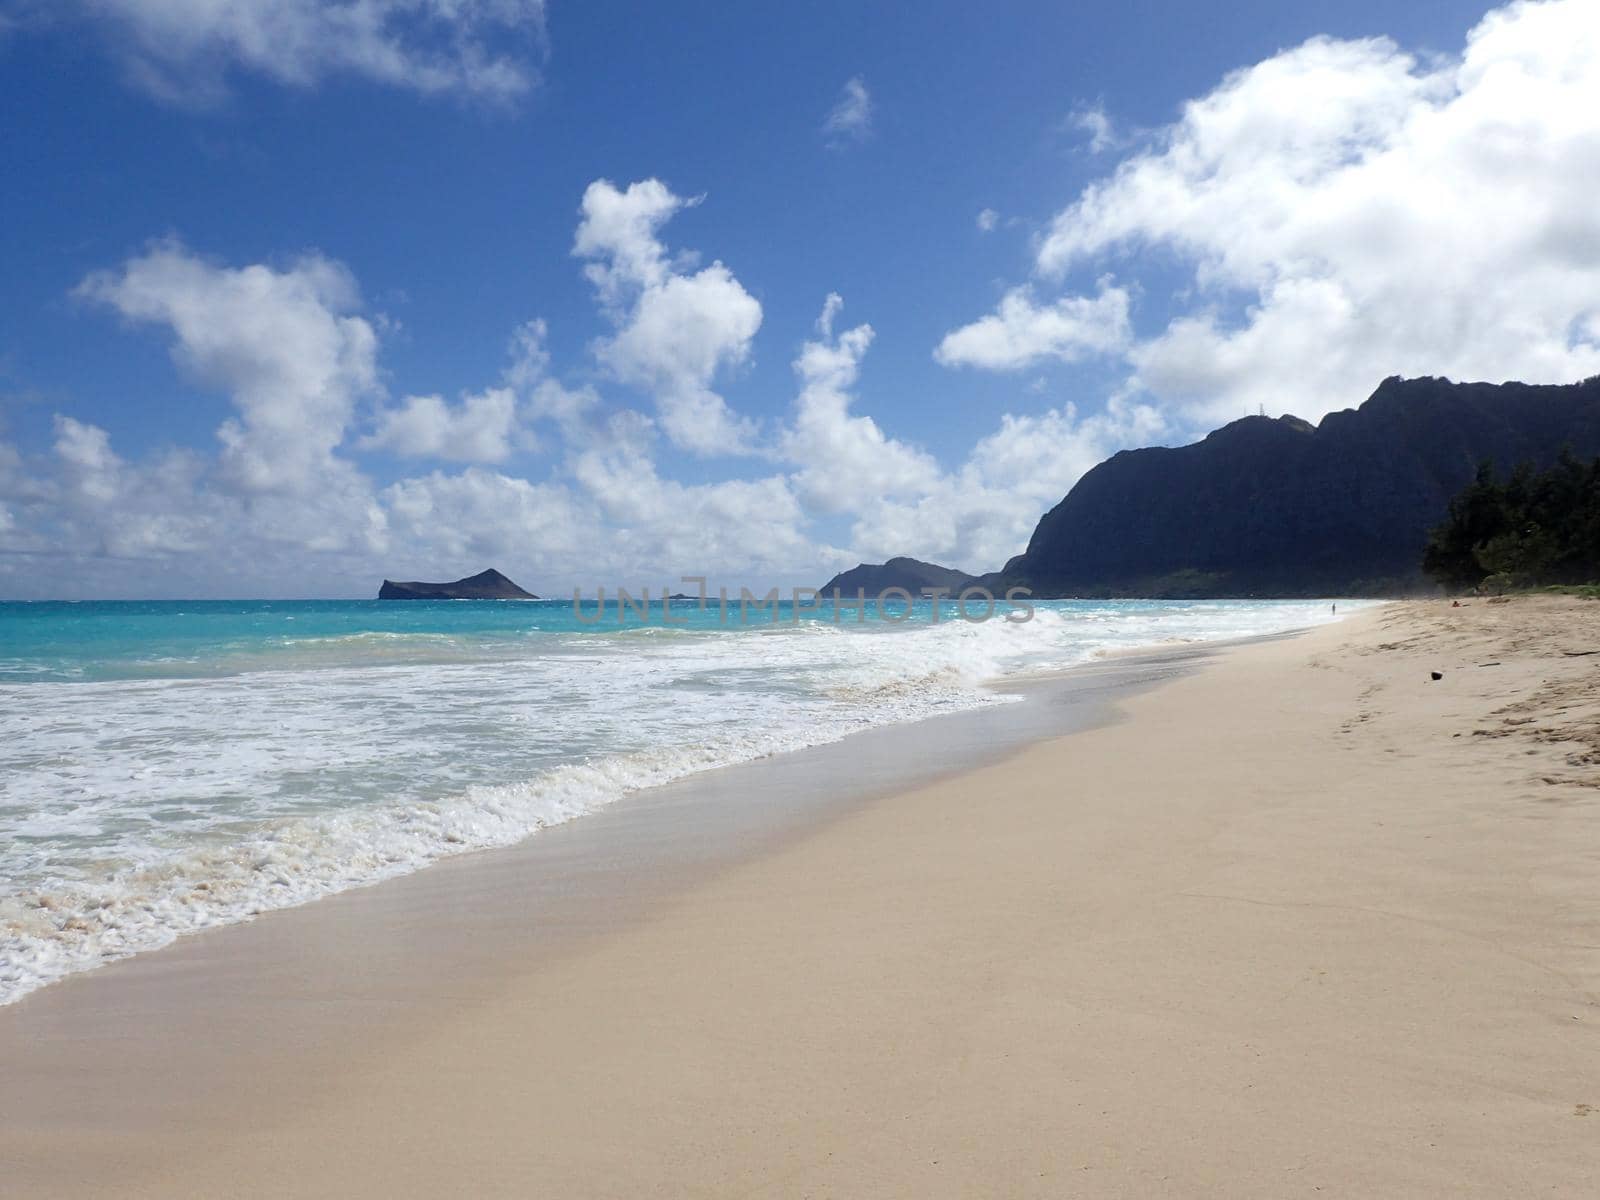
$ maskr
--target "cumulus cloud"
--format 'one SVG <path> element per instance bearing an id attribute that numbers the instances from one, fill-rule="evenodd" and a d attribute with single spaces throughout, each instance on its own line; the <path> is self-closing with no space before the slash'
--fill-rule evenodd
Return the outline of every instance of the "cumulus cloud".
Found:
<path id="1" fill-rule="evenodd" d="M 519 391 L 526 391 L 534 387 L 545 377 L 551 358 L 546 342 L 548 331 L 547 323 L 541 318 L 525 321 L 514 330 L 508 344 L 510 364 L 505 373 L 506 384 Z"/>
<path id="2" fill-rule="evenodd" d="M 399 548 L 399 560 L 423 576 L 438 562 L 460 564 L 463 571 L 475 563 L 573 563 L 587 547 L 591 552 L 600 530 L 592 512 L 562 484 L 539 483 L 472 466 L 456 475 L 435 471 L 423 476 L 399 481 L 384 490 L 381 497 Z"/>
<path id="3" fill-rule="evenodd" d="M 377 393 L 377 333 L 357 311 L 360 291 L 342 265 L 312 254 L 281 268 L 258 264 L 236 269 L 204 260 L 177 242 L 166 240 L 112 270 L 93 273 L 76 289 L 78 297 L 108 306 L 133 324 L 161 326 L 172 335 L 172 358 L 199 386 L 226 394 L 232 412 L 217 428 L 219 451 L 213 456 L 180 449 L 159 450 L 134 462 L 117 454 L 105 429 L 59 415 L 51 456 L 27 465 L 50 485 L 51 495 L 25 503 L 29 531 L 55 555 L 69 557 L 79 586 L 127 591 L 137 562 L 150 563 L 146 586 L 209 595 L 224 578 L 234 587 L 266 596 L 301 591 L 307 570 L 340 572 L 379 555 L 388 546 L 387 516 L 374 498 L 371 481 L 339 452 L 360 403 Z"/>
<path id="4" fill-rule="evenodd" d="M 237 70 L 289 86 L 310 87 L 332 75 L 351 75 L 424 94 L 452 93 L 497 101 L 509 100 L 528 90 L 538 78 L 533 64 L 544 39 L 544 0 L 66 0 L 54 17 L 82 19 L 98 26 L 136 84 L 165 99 L 183 102 L 210 102 L 225 93 L 228 76 Z"/>
<path id="5" fill-rule="evenodd" d="M 521 400 L 520 422 L 550 422 L 562 438 L 575 444 L 589 440 L 596 431 L 595 418 L 602 408 L 601 396 L 592 384 L 570 386 L 549 375 L 551 356 L 546 344 L 547 326 L 543 318 L 525 322 L 514 331 L 509 344 L 511 362 L 504 374 L 504 382 Z M 538 444 L 532 433 L 524 429 L 516 435 L 523 448 L 535 448 Z"/>
<path id="6" fill-rule="evenodd" d="M 1115 353 L 1126 348 L 1131 338 L 1128 292 L 1106 280 L 1096 296 L 1067 296 L 1046 305 L 1037 304 L 1031 289 L 1023 287 L 1008 291 L 995 312 L 947 335 L 935 350 L 935 359 L 945 366 L 971 366 L 997 370 L 1019 370 L 1049 358 L 1069 363 L 1091 356 Z"/>
<path id="7" fill-rule="evenodd" d="M 386 544 L 386 518 L 371 500 L 369 482 L 348 463 L 336 462 L 314 490 L 299 494 L 267 493 L 247 496 L 217 484 L 205 458 L 187 450 L 166 450 L 134 463 L 114 453 L 105 430 L 58 414 L 55 423 L 53 488 L 43 515 L 55 541 L 52 548 L 124 560 L 210 561 L 214 570 L 237 572 L 241 578 L 260 578 L 271 563 L 288 576 L 306 567 L 306 555 L 380 551 Z"/>
<path id="8" fill-rule="evenodd" d="M 1228 76 L 1211 92 L 1187 104 L 1176 123 L 1057 213 L 1037 250 L 1035 289 L 1114 262 L 1124 278 L 1149 261 L 1181 264 L 1189 283 L 1160 328 L 1129 345 L 1130 384 L 1192 423 L 1211 423 L 1267 406 L 1313 418 L 1356 403 L 1389 374 L 1559 382 L 1600 371 L 1600 215 L 1590 183 L 1600 171 L 1600 8 L 1588 0 L 1519 1 L 1487 14 L 1456 58 L 1420 60 L 1383 38 L 1348 41 L 1320 37 Z M 1004 311 L 978 322 L 992 333 L 1007 324 Z M 985 366 L 1012 365 L 1000 354 Z"/>
<path id="9" fill-rule="evenodd" d="M 197 383 L 225 394 L 233 414 L 221 422 L 217 454 L 169 449 L 131 460 L 116 453 L 106 429 L 61 415 L 49 455 L 29 458 L 0 442 L 0 550 L 0 586 L 22 595 L 29 579 L 17 555 L 43 554 L 72 563 L 70 577 L 88 590 L 116 589 L 214 593 L 220 579 L 237 592 L 269 595 L 315 588 L 364 589 L 381 574 L 478 569 L 487 561 L 515 567 L 531 579 L 673 582 L 684 569 L 749 578 L 748 571 L 807 572 L 820 558 L 792 484 L 784 475 L 694 484 L 664 478 L 653 460 L 661 427 L 643 412 L 610 410 L 593 384 L 569 385 L 551 373 L 544 321 L 527 321 L 510 336 L 510 361 L 500 384 L 453 400 L 416 394 L 388 404 L 378 384 L 377 339 L 352 278 L 337 264 L 314 254 L 284 267 L 233 267 L 204 261 L 176 242 L 165 242 L 80 284 L 77 295 L 171 334 L 173 360 Z M 637 221 L 639 207 L 598 214 L 581 239 L 598 253 L 596 286 L 624 329 L 633 324 L 641 295 L 702 273 L 649 244 L 662 213 L 680 206 L 674 197 Z M 440 462 L 492 463 L 525 444 L 525 422 L 547 423 L 559 449 L 547 478 L 533 481 L 472 464 L 458 473 L 438 468 L 379 487 L 352 457 L 359 451 L 381 449 Z M 349 439 L 370 399 L 368 437 Z M 690 363 L 691 379 L 709 378 L 710 365 Z"/>
<path id="10" fill-rule="evenodd" d="M 855 76 L 844 84 L 836 101 L 823 122 L 823 133 L 829 144 L 835 148 L 867 140 L 873 132 L 874 103 L 869 90 L 861 76 Z"/>
<path id="11" fill-rule="evenodd" d="M 984 208 L 977 214 L 976 224 L 980 232 L 991 232 L 997 225 L 999 218 L 998 212 L 992 208 Z"/>
<path id="12" fill-rule="evenodd" d="M 361 302 L 355 282 L 342 265 L 316 255 L 303 257 L 282 271 L 260 264 L 238 269 L 211 264 L 174 241 L 159 242 L 117 270 L 92 273 L 79 285 L 76 295 L 114 307 L 128 321 L 166 326 L 174 336 L 172 357 L 201 384 L 227 392 L 238 414 L 219 428 L 225 475 L 245 492 L 302 492 L 333 470 L 332 451 L 343 439 L 358 400 L 377 388 L 377 336 L 370 322 L 355 313 Z"/>
<path id="13" fill-rule="evenodd" d="M 679 447 L 701 455 L 746 453 L 753 447 L 754 423 L 737 417 L 711 386 L 718 373 L 745 363 L 762 320 L 762 307 L 720 261 L 695 271 L 693 256 L 670 259 L 657 231 L 674 213 L 696 201 L 675 196 L 660 180 L 650 179 L 619 189 L 607 179 L 594 182 L 586 189 L 573 254 L 589 260 L 585 272 L 618 330 L 612 337 L 601 339 L 594 348 L 597 359 L 619 380 L 651 394 L 666 434 Z"/>
<path id="14" fill-rule="evenodd" d="M 655 180 L 588 188 L 573 246 L 610 330 L 591 347 L 599 371 L 571 377 L 554 368 L 542 320 L 515 329 L 504 374 L 452 397 L 386 394 L 378 366 L 380 318 L 367 316 L 351 274 L 320 254 L 277 265 L 222 266 L 168 240 L 82 282 L 77 295 L 169 338 L 174 363 L 202 388 L 220 393 L 216 449 L 121 453 L 106 428 L 62 414 L 49 443 L 28 455 L 0 441 L 0 588 L 22 595 L 38 561 L 54 561 L 84 591 L 245 592 L 365 591 L 380 574 L 506 567 L 535 586 L 706 571 L 743 579 L 813 577 L 819 564 L 910 553 L 978 571 L 1001 565 L 1084 470 L 1120 447 L 1183 434 L 1265 404 L 1311 416 L 1357 402 L 1388 373 L 1564 380 L 1600 372 L 1600 218 L 1591 181 L 1600 175 L 1600 9 L 1578 0 L 1510 4 L 1483 19 L 1457 58 L 1418 60 L 1388 41 L 1315 39 L 1229 76 L 1060 209 L 1036 243 L 1032 274 L 936 347 L 942 364 L 1005 371 L 1100 358 L 1123 364 L 1109 403 L 1007 415 L 965 455 L 942 461 L 870 414 L 861 374 L 875 337 L 870 324 L 839 328 L 843 302 L 833 295 L 794 358 L 794 405 L 764 438 L 720 394 L 751 355 L 763 308 L 726 266 L 668 248 L 661 230 L 694 203 Z M 299 76 L 267 66 L 209 33 L 257 6 L 168 0 L 165 11 L 198 13 L 199 61 L 309 84 L 339 69 L 386 79 L 322 48 Z M 384 0 L 319 6 L 285 0 L 275 8 L 312 19 L 360 6 L 388 37 L 452 14 L 515 14 L 519 0 Z M 698 454 L 760 451 L 749 477 L 691 482 L 667 476 L 661 441 Z M 377 447 L 425 459 L 412 477 L 379 484 L 359 466 L 360 452 Z M 492 468 L 524 445 L 532 427 L 550 451 L 539 480 Z M 469 45 L 446 39 L 397 45 L 422 63 Z M 870 129 L 871 97 L 859 86 L 860 113 L 831 134 Z M 649 396 L 648 412 L 616 405 L 616 384 Z M 1104 112 L 1083 126 L 1093 142 L 1116 136 Z"/>
<path id="15" fill-rule="evenodd" d="M 454 462 L 501 463 L 512 454 L 518 432 L 515 392 L 510 388 L 491 388 L 479 393 L 465 395 L 453 406 L 437 395 L 407 396 L 398 406 L 380 411 L 375 432 L 363 440 L 362 447 L 387 449 L 404 456 L 436 458 Z"/>
<path id="16" fill-rule="evenodd" d="M 59 469 L 50 507 L 57 537 L 86 544 L 99 554 L 122 559 L 143 559 L 190 553 L 203 549 L 217 528 L 218 511 L 214 506 L 195 503 L 205 468 L 197 456 L 172 450 L 139 464 L 128 463 L 112 450 L 106 430 L 59 414 L 55 419 L 54 453 Z"/>
<path id="17" fill-rule="evenodd" d="M 802 466 L 795 479 L 802 499 L 810 510 L 831 514 L 852 509 L 872 498 L 924 494 L 938 485 L 939 471 L 933 459 L 922 451 L 885 436 L 872 417 L 851 415 L 852 393 L 861 361 L 873 339 L 873 329 L 864 323 L 835 337 L 832 325 L 843 304 L 838 294 L 829 294 L 816 328 L 820 338 L 805 343 L 793 366 L 800 382 L 792 424 L 782 439 L 785 457 Z"/>
<path id="18" fill-rule="evenodd" d="M 920 497 L 876 499 L 862 505 L 852 530 L 852 550 L 862 558 L 877 559 L 906 553 L 976 572 L 994 570 L 1023 549 L 1042 513 L 1059 501 L 1084 472 L 1120 448 L 1150 442 L 1168 429 L 1161 415 L 1149 406 L 1115 399 L 1099 412 L 1083 415 L 1070 403 L 1037 415 L 1004 415 L 997 430 L 979 441 L 965 460 Z"/>
<path id="19" fill-rule="evenodd" d="M 195 550 L 201 546 L 212 514 L 192 503 L 199 463 L 182 454 L 169 454 L 142 465 L 129 464 L 113 451 L 105 429 L 58 414 L 54 420 L 53 452 L 56 470 L 50 477 L 44 534 L 64 545 L 83 543 L 99 554 L 117 558 L 140 558 Z"/>
<path id="20" fill-rule="evenodd" d="M 169 240 L 83 281 L 77 295 L 170 336 L 173 361 L 198 384 L 227 397 L 215 453 L 162 449 L 135 459 L 118 454 L 105 428 L 60 415 L 50 452 L 28 459 L 0 443 L 0 549 L 0 586 L 18 590 L 20 555 L 46 554 L 71 563 L 70 576 L 87 590 L 129 590 L 129 578 L 156 592 L 215 592 L 218 579 L 240 594 L 366 589 L 379 575 L 467 572 L 495 562 L 540 587 L 671 581 L 684 571 L 749 582 L 813 579 L 821 568 L 907 552 L 981 571 L 1021 549 L 1039 514 L 1104 453 L 1162 428 L 1156 413 L 1131 401 L 1082 417 L 1070 405 L 1032 416 L 1010 416 L 949 471 L 926 449 L 894 436 L 859 408 L 856 392 L 874 334 L 867 323 L 837 329 L 844 302 L 832 294 L 793 362 L 797 386 L 791 411 L 759 450 L 770 467 L 750 477 L 691 482 L 664 475 L 656 456 L 662 439 L 687 449 L 750 448 L 753 429 L 709 389 L 717 373 L 745 360 L 761 309 L 724 267 L 668 251 L 659 229 L 691 202 L 648 179 L 624 189 L 599 180 L 588 190 L 573 247 L 615 332 L 591 348 L 611 379 L 649 391 L 656 415 L 612 404 L 596 381 L 570 383 L 554 370 L 544 321 L 526 321 L 509 336 L 509 362 L 497 383 L 450 400 L 438 395 L 385 396 L 378 364 L 380 318 L 365 316 L 355 279 L 340 265 L 315 253 L 281 266 L 216 264 Z M 1040 353 L 1067 357 L 1092 338 L 1060 331 L 1068 307 L 1016 323 Z M 549 436 L 545 477 L 532 480 L 490 468 L 527 444 L 530 426 Z M 429 460 L 428 468 L 380 486 L 358 463 L 370 449 Z M 1108 284 L 1099 299 L 1113 330 L 1127 299 Z M 849 545 L 830 546 L 829 539 L 848 524 Z"/>
<path id="21" fill-rule="evenodd" d="M 795 496 L 811 515 L 852 514 L 850 561 L 910 554 L 978 571 L 993 570 L 1023 548 L 1042 511 L 1057 502 L 1084 471 L 1117 449 L 1163 432 L 1162 417 L 1147 405 L 1114 399 L 1102 412 L 1082 418 L 1071 404 L 1036 415 L 1004 415 L 996 432 L 979 441 L 965 460 L 948 472 L 925 450 L 886 435 L 872 417 L 852 413 L 861 364 L 873 340 L 872 327 L 863 324 L 835 335 L 833 326 L 843 306 L 839 295 L 829 295 L 817 324 L 817 338 L 805 342 L 793 365 L 800 384 L 792 418 L 781 441 L 781 455 L 796 467 L 792 479 Z"/>
<path id="22" fill-rule="evenodd" d="M 625 190 L 602 178 L 587 186 L 580 207 L 582 218 L 574 238 L 573 255 L 589 260 L 583 274 L 594 284 L 603 303 L 620 308 L 635 289 L 663 284 L 670 270 L 666 249 L 657 236 L 660 227 L 681 209 L 699 204 L 700 198 L 679 198 L 658 178 L 633 182 Z"/>
<path id="23" fill-rule="evenodd" d="M 216 454 L 164 449 L 134 460 L 118 454 L 106 429 L 62 415 L 48 456 L 29 459 L 0 443 L 0 549 L 68 559 L 83 588 L 125 590 L 145 562 L 153 590 L 210 592 L 219 578 L 241 593 L 273 594 L 316 586 L 362 590 L 380 575 L 467 572 L 490 562 L 515 568 L 533 583 L 670 582 L 685 571 L 749 582 L 814 579 L 818 570 L 863 558 L 910 552 L 975 569 L 992 568 L 1020 549 L 1040 512 L 1108 449 L 1159 426 L 1149 410 L 1132 406 L 1081 419 L 1069 406 L 1037 416 L 1009 417 L 952 470 L 856 409 L 860 370 L 875 335 L 866 323 L 838 329 L 844 301 L 831 294 L 793 362 L 796 387 L 792 410 L 760 452 L 774 467 L 750 477 L 694 482 L 664 476 L 656 458 L 660 440 L 705 449 L 684 427 L 717 371 L 744 359 L 761 310 L 719 263 L 707 268 L 664 247 L 658 230 L 689 202 L 652 180 L 621 189 L 599 180 L 588 192 L 574 248 L 616 333 L 593 348 L 614 379 L 646 388 L 656 400 L 656 416 L 610 405 L 594 382 L 569 384 L 554 370 L 544 321 L 526 321 L 509 336 L 509 362 L 497 384 L 456 398 L 411 394 L 390 402 L 381 388 L 375 321 L 363 315 L 359 288 L 343 266 L 316 254 L 279 267 L 207 262 L 175 241 L 160 242 L 114 269 L 90 274 L 76 294 L 170 335 L 173 361 L 197 383 L 227 397 Z M 530 480 L 489 468 L 528 444 L 530 425 L 550 434 L 547 477 Z M 430 460 L 431 468 L 380 487 L 356 460 L 371 449 Z M 742 448 L 753 427 L 720 406 L 694 428 L 731 430 Z M 723 320 L 686 294 L 701 286 L 718 295 L 744 320 Z M 16 588 L 18 558 L 0 555 L 0 585 Z M 819 534 L 849 524 L 850 545 L 836 548 Z"/>
<path id="24" fill-rule="evenodd" d="M 606 517 L 606 557 L 616 571 L 637 577 L 674 580 L 682 573 L 756 579 L 809 570 L 820 559 L 800 503 L 788 481 L 780 475 L 691 484 L 663 477 L 651 457 L 623 438 L 607 446 L 590 446 L 575 455 L 569 467 L 587 497 Z"/>
<path id="25" fill-rule="evenodd" d="M 101 428 L 59 415 L 54 420 L 56 436 L 54 448 L 64 467 L 67 480 L 74 489 L 93 501 L 104 502 L 117 494 L 123 463 L 111 450 L 107 433 Z"/>

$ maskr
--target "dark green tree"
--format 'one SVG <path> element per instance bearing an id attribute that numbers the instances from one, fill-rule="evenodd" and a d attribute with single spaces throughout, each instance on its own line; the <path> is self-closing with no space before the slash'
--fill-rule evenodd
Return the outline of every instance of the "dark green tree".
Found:
<path id="1" fill-rule="evenodd" d="M 1520 465 L 1501 483 L 1489 462 L 1482 463 L 1473 482 L 1451 501 L 1448 519 L 1432 531 L 1423 556 L 1423 570 L 1449 589 L 1462 589 L 1480 586 L 1515 587 L 1600 580 L 1600 458 L 1587 465 L 1566 452 L 1548 471 L 1538 472 L 1529 464 Z"/>

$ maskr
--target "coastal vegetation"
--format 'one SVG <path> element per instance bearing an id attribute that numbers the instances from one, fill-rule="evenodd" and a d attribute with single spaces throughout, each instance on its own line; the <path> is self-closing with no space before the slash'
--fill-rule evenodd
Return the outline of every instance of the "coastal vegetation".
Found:
<path id="1" fill-rule="evenodd" d="M 1421 562 L 1426 573 L 1447 588 L 1501 590 L 1562 585 L 1592 591 L 1600 577 L 1600 457 L 1586 463 L 1565 452 L 1553 466 L 1541 472 L 1524 462 L 1502 479 L 1488 460 L 1481 464 L 1473 481 L 1450 501 L 1448 518 L 1432 530 Z"/>

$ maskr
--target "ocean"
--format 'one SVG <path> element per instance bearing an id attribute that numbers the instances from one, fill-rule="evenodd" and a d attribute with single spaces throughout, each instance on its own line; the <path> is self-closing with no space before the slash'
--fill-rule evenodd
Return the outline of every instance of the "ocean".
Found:
<path id="1" fill-rule="evenodd" d="M 690 600 L 619 622 L 613 607 L 598 624 L 581 620 L 570 602 L 189 601 L 0 604 L 0 1005 L 73 972 L 167 944 L 178 936 L 414 871 L 445 856 L 513 843 L 638 790 L 708 769 L 840 739 L 865 728 L 1015 700 L 991 684 L 1067 668 L 1120 649 L 1271 634 L 1332 620 L 1329 600 L 1281 602 L 1036 601 L 1030 620 L 963 621 L 952 603 L 749 613 L 746 625 Z"/>

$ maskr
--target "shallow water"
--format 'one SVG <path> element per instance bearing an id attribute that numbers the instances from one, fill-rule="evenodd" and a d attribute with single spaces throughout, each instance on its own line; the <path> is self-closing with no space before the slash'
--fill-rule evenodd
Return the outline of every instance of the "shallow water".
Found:
<path id="1" fill-rule="evenodd" d="M 1330 602 L 1057 602 L 1038 604 L 1030 621 L 963 622 L 951 606 L 835 614 L 782 611 L 744 628 L 692 603 L 674 605 L 670 627 L 652 609 L 651 624 L 583 623 L 568 602 L 305 602 L 0 604 L 0 1004 L 70 972 L 165 944 L 184 932 L 233 921 L 414 870 L 449 854 L 512 843 L 641 789 L 702 770 L 841 739 L 858 730 L 1010 701 L 991 685 L 1011 677 L 1059 671 L 1118 649 L 1274 633 L 1330 620 Z"/>

